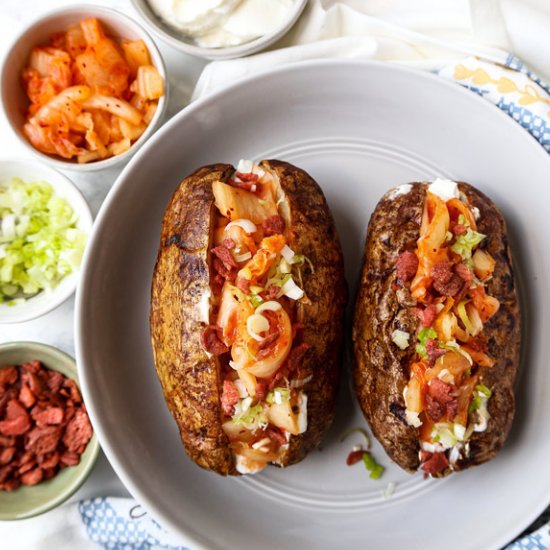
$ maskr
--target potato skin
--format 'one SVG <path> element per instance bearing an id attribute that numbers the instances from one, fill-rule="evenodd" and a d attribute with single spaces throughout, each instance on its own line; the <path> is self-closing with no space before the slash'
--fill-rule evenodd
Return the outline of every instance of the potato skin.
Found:
<path id="1" fill-rule="evenodd" d="M 205 325 L 199 318 L 198 305 L 202 295 L 210 289 L 211 277 L 209 251 L 212 241 L 215 209 L 212 183 L 217 180 L 227 181 L 234 168 L 226 163 L 202 167 L 184 180 L 170 201 L 163 220 L 160 247 L 152 283 L 150 325 L 156 368 L 166 401 L 178 425 L 183 444 L 188 454 L 199 466 L 223 475 L 238 475 L 228 440 L 221 426 L 222 412 L 220 402 L 223 384 L 219 362 L 215 357 L 209 358 L 201 346 L 200 337 Z M 295 250 L 309 257 L 315 267 L 315 274 L 305 273 L 304 289 L 313 304 L 299 306 L 297 313 L 300 321 L 304 323 L 303 340 L 311 344 L 300 369 L 300 377 L 314 376 L 304 387 L 308 400 L 308 429 L 303 435 L 291 437 L 288 451 L 281 457 L 280 466 L 286 466 L 302 460 L 311 449 L 318 445 L 333 420 L 338 381 L 346 290 L 342 254 L 332 217 L 320 188 L 305 172 L 286 163 L 274 160 L 262 162 L 262 166 L 278 176 L 289 205 Z"/>
<path id="2" fill-rule="evenodd" d="M 202 295 L 210 290 L 209 251 L 214 211 L 213 181 L 227 179 L 232 169 L 231 165 L 219 164 L 200 168 L 184 180 L 174 194 L 166 210 L 162 225 L 160 246 L 152 282 L 150 320 L 151 337 L 156 369 L 168 406 L 177 423 L 184 446 L 188 454 L 198 465 L 225 475 L 237 473 L 227 439 L 221 425 L 221 386 L 219 361 L 214 357 L 209 358 L 202 347 L 200 339 L 204 326 L 200 319 L 198 305 Z"/>
<path id="3" fill-rule="evenodd" d="M 396 280 L 395 267 L 398 255 L 407 250 L 415 251 L 427 187 L 426 183 L 414 183 L 410 192 L 398 195 L 390 190 L 379 202 L 369 222 L 364 255 L 364 261 L 356 303 L 353 334 L 354 350 L 354 363 L 353 378 L 358 401 L 375 435 L 383 445 L 390 458 L 407 471 L 416 471 L 419 466 L 419 445 L 416 430 L 405 423 L 403 391 L 409 379 L 409 365 L 414 352 L 414 345 L 402 351 L 391 342 L 391 333 L 398 328 L 416 336 L 418 321 L 406 306 L 413 305 L 410 295 L 402 289 L 397 294 L 392 287 Z M 514 399 L 513 386 L 519 365 L 521 332 L 520 313 L 505 222 L 495 205 L 481 192 L 466 183 L 459 183 L 459 189 L 480 212 L 478 230 L 488 236 L 480 246 L 489 252 L 497 262 L 493 276 L 487 285 L 487 292 L 500 300 L 500 309 L 485 326 L 491 354 L 497 360 L 493 368 L 484 370 L 484 383 L 494 391 L 487 407 L 491 416 L 486 432 L 472 434 L 469 455 L 455 464 L 454 471 L 483 463 L 493 458 L 502 447 L 508 434 L 514 414 Z M 449 468 L 443 475 L 451 473 Z"/>

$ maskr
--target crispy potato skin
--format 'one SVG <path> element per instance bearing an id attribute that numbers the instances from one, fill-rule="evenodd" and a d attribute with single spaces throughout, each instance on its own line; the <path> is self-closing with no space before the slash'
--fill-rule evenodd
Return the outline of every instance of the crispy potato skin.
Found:
<path id="1" fill-rule="evenodd" d="M 353 337 L 355 358 L 353 376 L 355 388 L 360 405 L 375 435 L 382 444 L 390 457 L 404 469 L 412 472 L 419 468 L 419 445 L 416 430 L 404 422 L 404 404 L 403 391 L 409 379 L 408 366 L 414 352 L 414 345 L 402 351 L 391 342 L 391 333 L 397 328 L 416 335 L 418 322 L 414 315 L 407 311 L 407 305 L 412 305 L 410 295 L 402 290 L 397 293 L 391 287 L 396 280 L 395 269 L 397 257 L 406 250 L 415 250 L 419 234 L 422 211 L 427 185 L 423 183 L 415 183 L 409 193 L 394 196 L 390 190 L 379 202 L 370 220 L 365 247 L 363 267 L 356 304 Z M 486 431 L 471 435 L 469 456 L 456 463 L 454 470 L 459 470 L 488 461 L 502 448 L 508 434 L 514 414 L 514 399 L 513 386 L 519 365 L 521 332 L 520 315 L 505 222 L 495 205 L 482 193 L 466 183 L 459 183 L 459 189 L 480 212 L 478 230 L 488 236 L 480 245 L 497 260 L 494 275 L 487 285 L 487 291 L 501 302 L 499 312 L 484 326 L 489 339 L 489 349 L 496 362 L 494 368 L 485 370 L 484 383 L 494 391 L 488 406 L 491 417 Z M 450 473 L 450 468 L 443 475 Z"/>
<path id="2" fill-rule="evenodd" d="M 167 208 L 162 224 L 160 247 L 152 281 L 150 324 L 155 365 L 167 404 L 178 425 L 182 441 L 189 456 L 202 467 L 225 475 L 237 473 L 227 438 L 221 426 L 221 390 L 220 367 L 216 357 L 209 358 L 202 347 L 200 339 L 204 326 L 200 319 L 198 305 L 203 294 L 210 291 L 209 249 L 214 212 L 213 181 L 227 179 L 232 169 L 230 165 L 219 164 L 201 168 L 185 179 L 174 194 Z"/>
<path id="3" fill-rule="evenodd" d="M 238 475 L 228 441 L 221 427 L 222 413 L 220 403 L 222 380 L 219 364 L 215 357 L 208 358 L 201 345 L 200 337 L 205 325 L 199 320 L 198 307 L 202 294 L 210 289 L 209 251 L 212 240 L 212 223 L 215 211 L 212 183 L 217 180 L 226 181 L 234 169 L 229 165 L 219 164 L 201 168 L 183 181 L 168 205 L 162 225 L 161 243 L 153 277 L 150 324 L 156 368 L 167 403 L 178 425 L 183 443 L 188 454 L 198 465 L 223 475 Z M 300 377 L 314 376 L 304 387 L 308 400 L 308 429 L 303 435 L 291 437 L 288 451 L 281 457 L 280 466 L 286 466 L 302 460 L 307 453 L 318 444 L 330 425 L 334 416 L 340 361 L 343 319 L 346 296 L 342 254 L 332 217 L 320 188 L 306 173 L 286 163 L 274 160 L 262 162 L 262 166 L 278 176 L 290 209 L 294 249 L 309 257 L 315 267 L 315 274 L 304 273 L 304 290 L 311 301 L 311 305 L 300 305 L 297 312 L 299 320 L 304 324 L 303 338 L 311 347 L 307 352 L 300 370 Z"/>

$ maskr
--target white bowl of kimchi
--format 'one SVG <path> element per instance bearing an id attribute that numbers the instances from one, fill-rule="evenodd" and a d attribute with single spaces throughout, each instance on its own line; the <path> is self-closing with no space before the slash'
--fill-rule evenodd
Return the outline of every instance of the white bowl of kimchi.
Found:
<path id="1" fill-rule="evenodd" d="M 50 12 L 28 26 L 8 50 L 1 72 L 1 98 L 6 117 L 16 136 L 30 152 L 56 168 L 80 171 L 98 170 L 124 162 L 143 144 L 159 125 L 167 105 L 167 83 L 165 66 L 158 48 L 145 30 L 128 16 L 109 8 L 90 5 L 81 5 Z"/>

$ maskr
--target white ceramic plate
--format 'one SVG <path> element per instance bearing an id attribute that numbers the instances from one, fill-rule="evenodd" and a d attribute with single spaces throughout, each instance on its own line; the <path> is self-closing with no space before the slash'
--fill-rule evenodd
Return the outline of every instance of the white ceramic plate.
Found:
<path id="1" fill-rule="evenodd" d="M 102 208 L 85 261 L 85 271 L 77 299 L 77 355 L 85 397 L 103 448 L 123 482 L 163 525 L 181 535 L 193 549 L 356 548 L 488 549 L 501 547 L 530 523 L 550 501 L 550 438 L 546 437 L 550 406 L 550 338 L 550 259 L 547 252 L 550 157 L 521 127 L 480 97 L 432 75 L 372 62 L 323 61 L 293 66 L 258 76 L 190 106 L 161 128 L 123 172 Z M 391 463 L 377 443 L 372 452 L 387 469 L 381 480 L 372 481 L 362 466 L 347 467 L 344 461 L 354 442 L 339 443 L 339 436 L 350 426 L 365 425 L 344 378 L 337 422 L 322 448 L 288 471 L 271 468 L 259 475 L 229 480 L 199 469 L 184 454 L 175 424 L 165 406 L 153 367 L 148 328 L 149 290 L 164 207 L 180 181 L 198 166 L 214 162 L 235 162 L 242 158 L 282 158 L 305 168 L 321 184 L 334 214 L 345 251 L 347 277 L 354 295 L 367 223 L 377 201 L 389 187 L 409 181 L 442 176 L 469 181 L 491 196 L 507 218 L 518 268 L 526 322 L 525 354 L 517 394 L 517 417 L 505 449 L 493 462 L 440 481 L 408 475 Z M 388 482 L 397 482 L 396 494 L 386 500 L 382 494 Z"/>

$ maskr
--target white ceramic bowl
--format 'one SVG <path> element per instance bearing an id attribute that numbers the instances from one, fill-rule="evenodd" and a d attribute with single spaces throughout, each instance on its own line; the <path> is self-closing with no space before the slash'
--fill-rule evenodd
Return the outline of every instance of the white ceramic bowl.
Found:
<path id="1" fill-rule="evenodd" d="M 238 58 L 253 54 L 270 46 L 287 33 L 297 20 L 307 4 L 307 0 L 296 0 L 281 25 L 272 32 L 246 43 L 240 45 L 218 48 L 207 48 L 198 46 L 192 39 L 164 22 L 152 9 L 147 0 L 131 0 L 135 8 L 155 34 L 172 46 L 183 52 L 200 57 L 214 60 Z"/>
<path id="2" fill-rule="evenodd" d="M 24 146 L 36 156 L 57 168 L 82 172 L 102 169 L 123 163 L 143 144 L 159 125 L 166 108 L 168 90 L 165 65 L 160 53 L 153 40 L 143 27 L 129 17 L 120 12 L 109 8 L 84 4 L 73 7 L 66 7 L 52 11 L 31 23 L 14 41 L 5 58 L 1 73 L 1 98 L 6 117 L 16 136 Z M 32 47 L 47 44 L 52 33 L 65 30 L 70 26 L 75 24 L 88 17 L 95 17 L 99 19 L 109 35 L 131 39 L 142 39 L 148 47 L 152 62 L 164 79 L 165 85 L 165 95 L 159 99 L 157 111 L 148 127 L 127 152 L 107 159 L 83 164 L 42 153 L 33 147 L 22 132 L 28 101 L 20 79 L 21 72 L 26 65 Z"/>
<path id="3" fill-rule="evenodd" d="M 8 181 L 13 177 L 17 177 L 28 183 L 43 180 L 50 184 L 57 195 L 66 199 L 78 216 L 77 227 L 87 234 L 90 234 L 93 220 L 89 207 L 81 193 L 69 179 L 54 169 L 35 160 L 27 159 L 19 159 L 15 160 L 0 160 L 0 182 Z M 0 303 L 0 324 L 16 323 L 26 321 L 40 316 L 50 311 L 59 305 L 72 295 L 76 287 L 79 272 L 73 272 L 62 279 L 56 287 L 49 291 L 43 291 L 17 305 L 10 306 L 5 303 Z"/>

